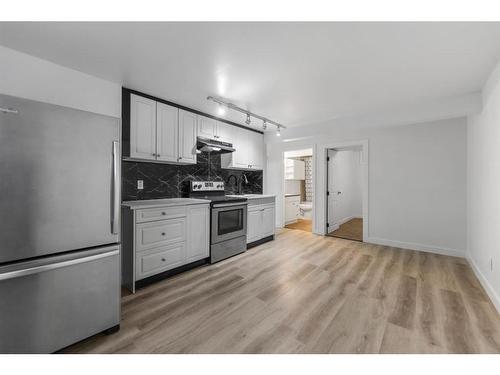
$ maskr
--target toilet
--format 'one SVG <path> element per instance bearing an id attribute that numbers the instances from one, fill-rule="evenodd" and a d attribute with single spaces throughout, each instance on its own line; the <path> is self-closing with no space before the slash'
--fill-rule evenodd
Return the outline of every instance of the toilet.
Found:
<path id="1" fill-rule="evenodd" d="M 300 214 L 301 218 L 306 219 L 312 219 L 312 202 L 303 202 L 299 204 Z"/>

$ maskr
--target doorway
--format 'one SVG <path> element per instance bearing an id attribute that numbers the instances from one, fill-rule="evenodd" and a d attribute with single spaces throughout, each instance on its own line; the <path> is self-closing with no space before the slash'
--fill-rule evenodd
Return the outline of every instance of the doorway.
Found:
<path id="1" fill-rule="evenodd" d="M 313 188 L 313 148 L 303 149 L 285 152 L 283 161 L 284 169 L 284 219 L 285 228 L 299 231 L 312 232 L 313 224 L 313 197 L 314 193 Z"/>
<path id="2" fill-rule="evenodd" d="M 363 150 L 361 145 L 350 146 L 327 149 L 327 223 L 326 234 L 329 236 L 363 242 L 363 236 Z"/>

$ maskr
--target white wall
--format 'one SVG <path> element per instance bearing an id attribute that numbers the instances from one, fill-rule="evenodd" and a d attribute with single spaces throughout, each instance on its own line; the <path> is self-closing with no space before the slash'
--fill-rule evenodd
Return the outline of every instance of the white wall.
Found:
<path id="1" fill-rule="evenodd" d="M 457 118 L 431 122 L 400 126 L 375 127 L 337 126 L 332 122 L 329 127 L 325 124 L 315 127 L 283 130 L 280 140 L 270 134 L 266 135 L 268 159 L 267 171 L 282 171 L 283 151 L 313 146 L 315 163 L 315 233 L 323 234 L 325 230 L 326 205 L 325 196 L 320 189 L 325 189 L 326 159 L 325 148 L 330 144 L 346 141 L 367 140 L 369 144 L 368 162 L 369 170 L 368 241 L 408 248 L 463 256 L 466 248 L 466 118 Z M 265 192 L 277 194 L 277 225 L 281 227 L 283 218 L 282 203 L 282 172 L 265 175 Z"/>
<path id="2" fill-rule="evenodd" d="M 58 65 L 11 49 L 0 46 L 0 93 L 87 111 L 119 118 L 121 117 L 121 84 L 114 83 Z"/>
<path id="3" fill-rule="evenodd" d="M 500 63 L 490 77 L 483 91 L 483 110 L 480 114 L 469 117 L 468 122 L 468 242 L 467 256 L 477 275 L 500 312 Z"/>
<path id="4" fill-rule="evenodd" d="M 362 190 L 361 186 L 362 180 L 362 171 L 359 151 L 349 150 L 340 150 L 342 151 L 329 150 L 330 161 L 328 164 L 329 189 L 330 193 L 328 200 L 328 205 L 329 215 L 328 219 L 330 224 L 329 231 L 337 229 L 339 225 L 355 217 L 362 217 Z M 342 194 L 335 194 L 338 190 Z"/>

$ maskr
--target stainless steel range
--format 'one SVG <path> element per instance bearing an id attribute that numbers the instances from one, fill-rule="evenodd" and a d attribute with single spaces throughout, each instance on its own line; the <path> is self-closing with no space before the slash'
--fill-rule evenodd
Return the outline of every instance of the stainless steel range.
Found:
<path id="1" fill-rule="evenodd" d="M 224 194 L 224 182 L 202 181 L 192 181 L 190 185 L 189 196 L 193 198 L 199 198 L 211 200 L 211 225 L 210 248 L 210 262 L 214 263 L 219 261 L 246 251 L 247 225 L 247 199 L 242 197 L 229 197 Z"/>

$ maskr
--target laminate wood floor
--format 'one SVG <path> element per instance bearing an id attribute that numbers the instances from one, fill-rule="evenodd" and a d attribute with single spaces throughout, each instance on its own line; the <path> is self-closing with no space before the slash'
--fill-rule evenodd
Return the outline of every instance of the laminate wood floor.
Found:
<path id="1" fill-rule="evenodd" d="M 298 219 L 296 223 L 286 225 L 285 228 L 289 229 L 293 229 L 300 230 L 308 232 L 312 232 L 312 220 L 304 219 Z"/>
<path id="2" fill-rule="evenodd" d="M 328 236 L 358 241 L 363 241 L 363 218 L 354 218 L 340 225 L 338 229 L 328 234 Z"/>
<path id="3" fill-rule="evenodd" d="M 285 229 L 277 234 L 276 240 L 251 249 L 245 253 L 214 265 L 199 268 L 152 285 L 123 298 L 121 331 L 108 336 L 100 334 L 65 349 L 63 353 L 500 353 L 500 318 L 468 265 L 464 259 L 431 254 L 314 235 L 303 231 Z"/>

